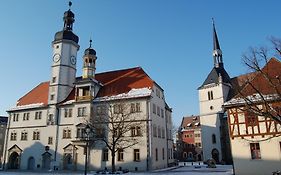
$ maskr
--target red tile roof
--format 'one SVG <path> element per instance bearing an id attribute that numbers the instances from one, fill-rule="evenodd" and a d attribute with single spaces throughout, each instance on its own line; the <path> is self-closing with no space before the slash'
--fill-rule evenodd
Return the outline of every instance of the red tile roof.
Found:
<path id="1" fill-rule="evenodd" d="M 18 100 L 17 105 L 18 106 L 26 105 L 31 104 L 39 103 L 48 104 L 48 98 L 49 82 L 42 82 L 44 83 L 40 83 L 37 87 L 34 88 L 29 92 Z"/>
<path id="2" fill-rule="evenodd" d="M 97 95 L 98 97 L 109 96 L 115 95 L 128 92 L 132 89 L 145 88 L 145 87 L 152 88 L 154 82 L 144 71 L 141 67 L 135 67 L 135 68 L 113 71 L 96 74 L 96 80 L 103 84 L 103 86 L 100 90 Z M 27 105 L 32 104 L 38 103 L 42 103 L 47 106 L 48 100 L 49 82 L 43 82 L 29 92 L 18 100 L 17 106 Z M 74 99 L 74 89 L 67 98 L 67 100 Z"/>
<path id="3" fill-rule="evenodd" d="M 188 129 L 192 129 L 200 127 L 201 126 L 197 124 L 200 124 L 200 117 L 198 116 L 186 116 L 188 117 L 183 117 L 181 125 L 181 128 Z M 196 124 L 198 125 L 195 125 Z"/>
<path id="4" fill-rule="evenodd" d="M 276 90 L 272 87 L 275 86 L 280 92 L 281 90 L 281 84 L 277 77 L 280 77 L 280 81 L 281 79 L 281 62 L 275 58 L 273 58 L 268 61 L 268 62 L 262 69 L 262 73 L 263 71 L 264 75 L 260 72 L 256 72 L 255 74 L 252 74 L 252 76 L 249 82 L 251 82 L 245 84 L 241 91 L 244 97 L 245 96 L 253 95 L 253 94 L 257 93 L 257 89 L 260 93 L 261 92 L 263 95 L 276 94 Z M 241 94 L 237 94 L 234 98 L 239 97 L 241 97 Z M 273 84 L 270 84 L 269 80 L 271 80 Z"/>

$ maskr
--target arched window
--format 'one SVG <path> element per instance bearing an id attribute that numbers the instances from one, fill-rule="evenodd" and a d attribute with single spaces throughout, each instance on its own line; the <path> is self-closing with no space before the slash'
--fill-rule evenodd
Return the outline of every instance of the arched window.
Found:
<path id="1" fill-rule="evenodd" d="M 212 134 L 212 143 L 215 144 L 216 142 L 216 135 L 214 134 Z"/>

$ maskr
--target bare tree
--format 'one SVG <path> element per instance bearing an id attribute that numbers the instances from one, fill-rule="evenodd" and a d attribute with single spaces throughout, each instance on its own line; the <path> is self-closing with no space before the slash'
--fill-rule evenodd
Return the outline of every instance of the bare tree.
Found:
<path id="1" fill-rule="evenodd" d="M 95 137 L 98 141 L 102 141 L 111 153 L 111 157 L 112 171 L 114 172 L 116 171 L 115 162 L 116 153 L 121 152 L 128 148 L 132 147 L 137 144 L 140 144 L 142 139 L 141 138 L 143 134 L 146 130 L 145 129 L 145 125 L 146 121 L 143 115 L 141 115 L 141 111 L 139 103 L 128 103 L 128 100 L 115 100 L 117 101 L 105 102 L 99 103 L 99 105 L 95 107 L 93 114 L 89 123 L 90 127 L 95 131 Z"/>
<path id="2" fill-rule="evenodd" d="M 273 38 L 272 36 L 270 40 L 273 46 L 273 49 L 269 49 L 265 47 L 261 47 L 255 48 L 251 47 L 247 53 L 242 56 L 243 63 L 249 68 L 252 73 L 247 75 L 249 75 L 244 84 L 238 91 L 240 97 L 243 98 L 246 108 L 241 109 L 254 114 L 257 116 L 261 116 L 268 117 L 272 119 L 281 125 L 281 110 L 280 103 L 278 106 L 277 102 L 281 100 L 281 70 L 273 70 L 269 68 L 262 67 L 267 64 L 272 57 L 268 55 L 273 55 L 277 58 L 281 56 L 281 39 Z M 271 93 L 270 94 L 266 94 L 261 90 L 263 85 L 270 89 Z M 264 84 L 262 85 L 258 83 L 252 83 L 253 78 L 261 80 Z M 248 90 L 252 92 L 249 96 L 247 89 L 245 90 L 246 85 Z"/>

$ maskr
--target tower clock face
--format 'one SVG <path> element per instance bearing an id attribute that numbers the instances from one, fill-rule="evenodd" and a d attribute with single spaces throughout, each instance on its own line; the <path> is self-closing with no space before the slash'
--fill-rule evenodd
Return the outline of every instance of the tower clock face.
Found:
<path id="1" fill-rule="evenodd" d="M 75 65 L 76 63 L 76 57 L 75 56 L 71 56 L 70 59 L 71 64 Z"/>
<path id="2" fill-rule="evenodd" d="M 53 61 L 56 62 L 58 62 L 61 58 L 60 54 L 55 54 L 53 57 Z"/>

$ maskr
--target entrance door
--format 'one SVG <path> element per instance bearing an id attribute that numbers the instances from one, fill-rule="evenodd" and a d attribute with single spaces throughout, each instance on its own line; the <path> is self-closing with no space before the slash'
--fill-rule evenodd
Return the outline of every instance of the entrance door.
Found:
<path id="1" fill-rule="evenodd" d="M 9 167 L 8 165 L 9 169 L 19 169 L 19 154 L 16 152 L 14 152 L 10 155 L 9 159 L 8 163 L 9 161 Z"/>
<path id="2" fill-rule="evenodd" d="M 35 166 L 35 161 L 34 157 L 29 157 L 28 162 L 28 170 L 34 170 Z"/>
<path id="3" fill-rule="evenodd" d="M 213 149 L 212 152 L 212 158 L 217 162 L 215 163 L 219 163 L 219 153 L 217 149 Z"/>
<path id="4" fill-rule="evenodd" d="M 42 157 L 42 169 L 46 170 L 50 170 L 51 166 L 51 154 L 47 152 L 43 154 Z"/>

